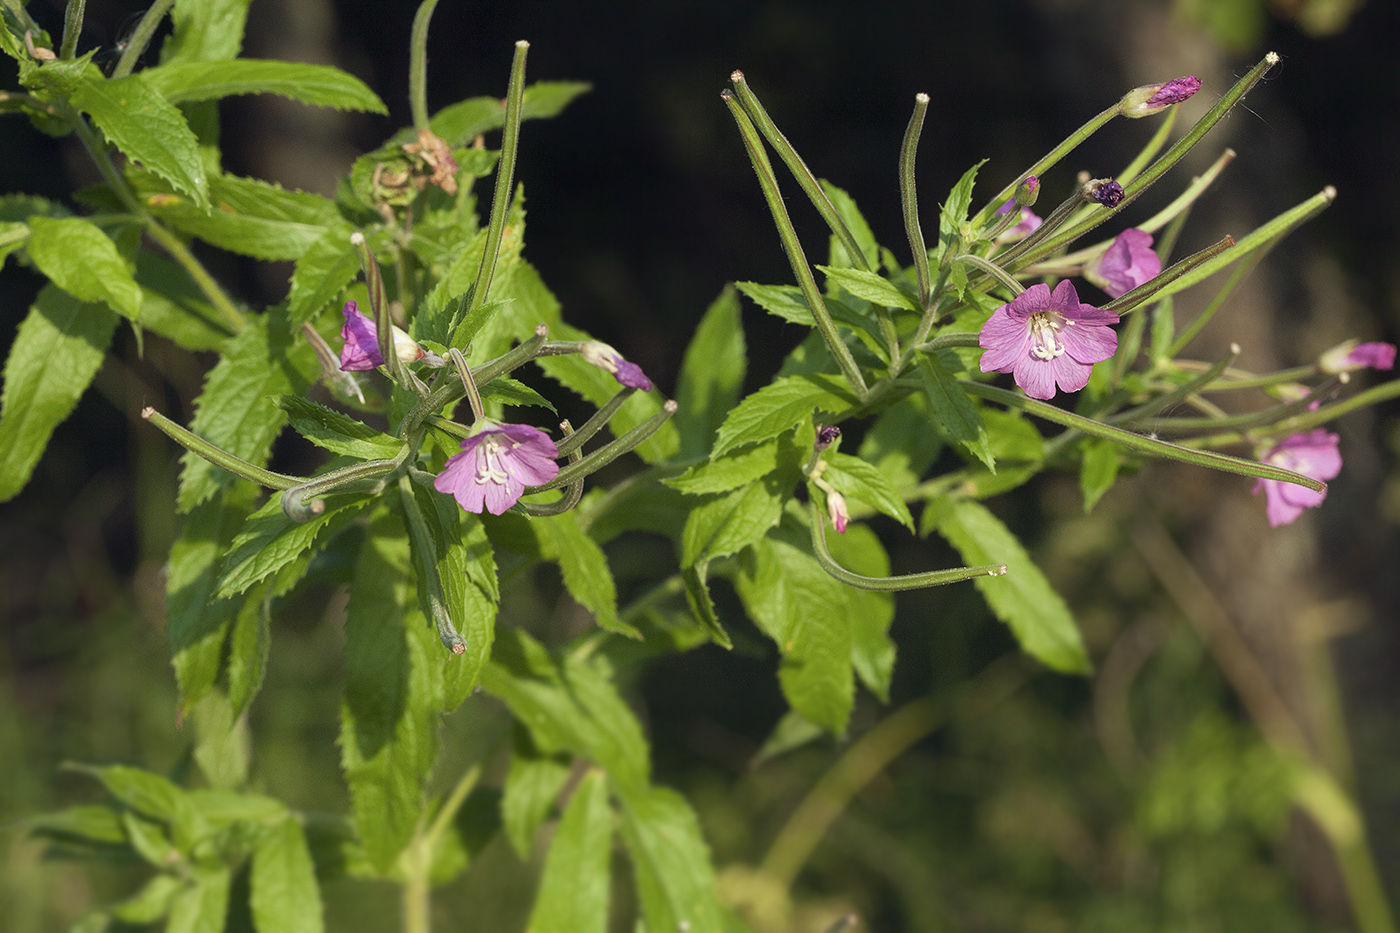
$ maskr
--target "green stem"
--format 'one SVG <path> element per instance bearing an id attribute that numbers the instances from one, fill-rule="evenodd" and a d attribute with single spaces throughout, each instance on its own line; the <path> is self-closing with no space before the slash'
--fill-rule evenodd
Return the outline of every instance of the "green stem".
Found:
<path id="1" fill-rule="evenodd" d="M 966 253 L 956 257 L 954 261 L 976 266 L 996 280 L 1010 291 L 1013 297 L 1018 296 L 1026 289 L 1000 266 L 986 259 L 971 253 Z"/>
<path id="2" fill-rule="evenodd" d="M 851 263 L 857 268 L 870 271 L 870 261 L 862 252 L 851 231 L 821 187 L 820 183 L 784 135 L 780 132 L 746 82 L 742 72 L 735 70 L 730 77 L 740 103 L 760 132 L 791 171 L 800 186 L 848 253 Z"/>
<path id="3" fill-rule="evenodd" d="M 527 492 L 532 493 L 545 491 L 568 485 L 600 469 L 634 448 L 652 435 L 673 416 L 677 408 L 676 401 L 666 401 L 663 410 L 602 447 L 592 452 L 581 460 L 562 468 L 554 480 L 539 486 L 527 487 Z"/>
<path id="4" fill-rule="evenodd" d="M 409 96 L 413 123 L 417 131 L 429 130 L 429 119 L 426 102 L 426 46 L 430 19 L 439 0 L 423 0 L 416 12 L 411 31 L 410 48 Z"/>
<path id="5" fill-rule="evenodd" d="M 145 229 L 186 272 L 223 317 L 226 323 L 234 333 L 240 332 L 245 325 L 244 315 L 216 281 L 182 241 L 153 218 L 143 214 L 146 218 Z"/>
<path id="6" fill-rule="evenodd" d="M 173 5 L 174 0 L 156 0 L 144 14 L 112 74 L 113 79 L 121 78 L 130 74 L 162 21 Z"/>
<path id="7" fill-rule="evenodd" d="M 1191 271 L 1232 247 L 1236 243 L 1231 237 L 1227 236 L 1213 245 L 1179 261 L 1147 281 L 1103 306 L 1101 310 L 1118 314 L 1122 316 L 1151 301 L 1157 301 L 1164 297 L 1164 292 L 1170 293 L 1168 286 Z"/>
<path id="8" fill-rule="evenodd" d="M 953 333 L 942 333 L 929 342 L 917 348 L 926 354 L 930 354 L 945 348 L 980 348 L 979 333 L 951 332 Z"/>
<path id="9" fill-rule="evenodd" d="M 490 221 L 483 253 L 474 285 L 468 315 L 479 310 L 487 299 L 497 263 L 508 212 L 513 199 L 513 187 L 522 115 L 525 80 L 525 66 L 529 43 L 523 40 L 516 43 L 508 87 L 501 153 L 497 169 Z"/>
<path id="10" fill-rule="evenodd" d="M 931 297 L 932 285 L 926 243 L 920 226 L 916 186 L 915 165 L 918 144 L 930 99 L 926 93 L 918 93 L 916 99 L 915 106 L 902 143 L 899 165 L 901 204 L 906 234 L 913 257 L 919 291 L 918 303 L 921 310 L 926 310 Z"/>
<path id="11" fill-rule="evenodd" d="M 793 272 L 812 312 L 815 322 L 844 377 L 860 399 L 864 400 L 868 394 L 868 388 L 859 369 L 827 310 L 789 216 L 771 166 L 762 147 L 762 142 L 745 110 L 727 89 L 721 95 L 735 120 L 759 181 Z"/>
<path id="12" fill-rule="evenodd" d="M 63 35 L 59 52 L 59 57 L 66 60 L 74 57 L 85 14 L 86 0 L 68 0 L 65 11 Z"/>
<path id="13" fill-rule="evenodd" d="M 985 576 L 1001 576 L 1007 574 L 1006 564 L 956 568 L 886 577 L 871 577 L 857 574 L 839 565 L 831 555 L 826 540 L 824 523 L 809 485 L 809 503 L 812 546 L 818 562 L 829 575 L 845 584 L 861 589 L 880 592 L 894 592 L 947 584 Z"/>
<path id="14" fill-rule="evenodd" d="M 215 446 L 155 411 L 152 407 L 146 407 L 141 411 L 142 418 L 150 422 L 182 446 L 229 472 L 268 488 L 286 490 L 309 482 L 308 478 L 275 473 L 258 467 Z"/>

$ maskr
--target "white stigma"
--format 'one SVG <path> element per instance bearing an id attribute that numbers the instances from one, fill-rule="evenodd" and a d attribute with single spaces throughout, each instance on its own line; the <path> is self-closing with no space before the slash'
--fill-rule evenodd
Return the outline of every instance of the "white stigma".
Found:
<path id="1" fill-rule="evenodd" d="M 509 478 L 507 472 L 500 466 L 500 458 L 501 448 L 506 445 L 497 435 L 490 435 L 484 439 L 479 449 L 480 455 L 478 461 L 475 482 L 479 484 L 491 483 L 499 485 L 505 485 Z"/>
<path id="2" fill-rule="evenodd" d="M 1065 348 L 1058 336 L 1060 328 L 1064 322 L 1062 316 L 1055 312 L 1043 312 L 1030 315 L 1029 325 L 1032 336 L 1031 355 L 1038 359 L 1048 361 L 1064 354 Z"/>

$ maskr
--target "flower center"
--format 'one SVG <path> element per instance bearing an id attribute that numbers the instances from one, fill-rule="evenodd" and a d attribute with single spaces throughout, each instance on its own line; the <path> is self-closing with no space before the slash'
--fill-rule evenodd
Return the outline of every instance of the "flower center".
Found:
<path id="1" fill-rule="evenodd" d="M 506 485 L 509 477 L 501 462 L 501 454 L 505 448 L 518 446 L 507 440 L 503 440 L 499 435 L 493 434 L 485 438 L 479 448 L 480 456 L 477 462 L 477 471 L 475 480 L 477 484 L 493 483 L 499 485 Z"/>
<path id="2" fill-rule="evenodd" d="M 1065 353 L 1065 347 L 1058 335 L 1059 330 L 1066 322 L 1058 312 L 1051 311 L 1031 314 L 1029 324 L 1032 340 L 1031 355 L 1038 359 L 1048 361 Z"/>

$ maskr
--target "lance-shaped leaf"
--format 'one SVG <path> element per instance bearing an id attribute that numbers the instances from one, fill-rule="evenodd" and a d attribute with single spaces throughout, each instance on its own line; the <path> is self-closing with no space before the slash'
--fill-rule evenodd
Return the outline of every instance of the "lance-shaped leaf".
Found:
<path id="1" fill-rule="evenodd" d="M 842 413 L 855 406 L 857 401 L 840 377 L 827 374 L 812 374 L 780 378 L 744 399 L 728 416 L 719 432 L 711 458 L 717 458 L 730 450 L 778 436 L 802 422 L 810 420 L 816 412 Z"/>
<path id="2" fill-rule="evenodd" d="M 226 598 L 242 592 L 252 585 L 281 571 L 295 561 L 306 560 L 314 550 L 321 548 L 338 532 L 349 525 L 372 500 L 367 497 L 333 496 L 326 500 L 325 510 L 305 522 L 295 522 L 283 512 L 281 496 L 273 495 L 259 510 L 249 517 L 230 547 L 222 565 L 222 576 L 216 596 Z"/>
<path id="3" fill-rule="evenodd" d="M 511 845 L 522 860 L 529 860 L 535 834 L 549 816 L 570 775 L 570 765 L 566 756 L 541 754 L 522 731 L 517 731 L 517 738 L 505 782 L 501 804 L 502 821 Z"/>
<path id="4" fill-rule="evenodd" d="M 714 870 L 694 812 L 680 795 L 666 788 L 650 788 L 643 792 L 623 794 L 621 834 L 633 864 L 638 895 L 648 931 L 717 931 L 726 929 L 725 920 L 716 894 Z"/>
<path id="5" fill-rule="evenodd" d="M 53 285 L 43 287 L 17 333 L 5 364 L 3 391 L 0 395 L 0 503 L 11 499 L 26 485 L 56 426 L 67 417 L 99 369 L 119 317 L 104 305 L 83 303 Z"/>
<path id="6" fill-rule="evenodd" d="M 995 460 L 990 445 L 988 434 L 978 411 L 953 376 L 934 355 L 921 356 L 918 362 L 918 372 L 934 414 L 936 427 L 950 439 L 956 441 L 985 464 L 989 470 L 995 472 Z"/>
<path id="7" fill-rule="evenodd" d="M 189 196 L 201 207 L 209 207 L 208 181 L 198 142 L 181 112 L 149 84 L 142 72 L 122 78 L 105 81 L 84 81 L 74 92 L 70 100 L 74 107 L 88 115 L 104 134 L 124 155 L 164 178 L 179 191 Z"/>
<path id="8" fill-rule="evenodd" d="M 345 693 L 341 711 L 342 763 L 350 789 L 356 825 L 370 863 L 379 873 L 387 873 L 412 837 L 424 811 L 424 784 L 437 757 L 437 723 L 442 703 L 442 647 L 417 605 L 411 580 L 411 561 L 406 531 L 386 510 L 372 523 L 356 565 L 345 625 Z"/>
<path id="9" fill-rule="evenodd" d="M 60 288 L 84 302 L 104 302 L 114 310 L 133 321 L 140 321 L 142 294 L 127 263 L 111 238 L 90 221 L 75 217 L 56 219 L 33 217 L 30 222 L 31 235 L 27 247 L 29 256 L 36 266 Z"/>
<path id="10" fill-rule="evenodd" d="M 825 274 L 829 284 L 835 284 L 856 297 L 880 306 L 904 309 L 917 312 L 921 311 L 915 298 L 900 290 L 895 284 L 875 273 L 864 270 L 820 265 L 816 267 Z"/>
<path id="11" fill-rule="evenodd" d="M 778 468 L 780 445 L 777 437 L 766 441 L 730 452 L 713 460 L 704 461 L 691 467 L 679 476 L 662 479 L 666 485 L 689 495 L 702 495 L 732 490 L 753 483 Z"/>
<path id="12" fill-rule="evenodd" d="M 251 878 L 251 909 L 258 933 L 319 933 L 323 928 L 322 905 L 314 868 L 304 832 L 297 820 L 288 818 L 266 833 L 253 851 Z"/>
<path id="13" fill-rule="evenodd" d="M 738 298 L 733 288 L 728 286 L 707 309 L 687 347 L 678 379 L 676 398 L 680 407 L 674 421 L 681 440 L 681 456 L 688 459 L 705 456 L 725 416 L 738 402 L 747 365 L 746 348 Z"/>
<path id="14" fill-rule="evenodd" d="M 875 467 L 860 458 L 838 453 L 823 455 L 830 467 L 821 476 L 843 495 L 856 498 L 899 521 L 913 532 L 914 528 L 913 519 L 906 504 L 898 494 L 889 480 Z"/>
<path id="15" fill-rule="evenodd" d="M 228 908 L 231 879 L 230 869 L 221 866 L 215 869 L 198 872 L 190 883 L 172 898 L 166 929 L 168 933 L 217 933 L 224 929 Z"/>
<path id="16" fill-rule="evenodd" d="M 299 396 L 281 395 L 276 400 L 277 405 L 288 414 L 292 428 L 300 435 L 318 446 L 336 453 L 363 460 L 392 459 L 403 450 L 404 441 L 382 433 L 349 416 Z"/>
<path id="17" fill-rule="evenodd" d="M 312 319 L 360 274 L 361 266 L 359 254 L 349 240 L 353 228 L 347 224 L 336 224 L 325 231 L 297 261 L 292 277 L 288 297 L 288 317 L 291 323 L 297 326 Z M 376 246 L 374 238 L 370 236 L 371 249 Z"/>
<path id="18" fill-rule="evenodd" d="M 610 869 L 613 814 L 608 799 L 606 776 L 598 771 L 591 771 L 580 782 L 564 813 L 549 849 L 539 891 L 529 923 L 530 933 L 604 933 L 607 929 L 610 888 Z"/>
<path id="19" fill-rule="evenodd" d="M 778 488 L 775 475 L 765 481 L 752 483 L 727 493 L 715 495 L 693 508 L 688 517 L 682 536 L 682 567 L 687 568 L 736 553 L 757 541 L 780 520 L 785 496 L 790 494 L 791 484 L 785 489 Z"/>
<path id="20" fill-rule="evenodd" d="M 945 497 L 931 502 L 922 524 L 932 528 L 956 548 L 968 564 L 1004 563 L 1008 569 L 1004 576 L 974 578 L 974 582 L 997 617 L 1008 625 L 1025 651 L 1053 669 L 1066 673 L 1088 673 L 1091 667 L 1080 634 L 1065 603 L 1030 558 L 1015 536 L 989 511 L 978 502 Z"/>
<path id="21" fill-rule="evenodd" d="M 606 630 L 639 639 L 641 635 L 635 627 L 622 621 L 617 615 L 617 600 L 615 583 L 604 553 L 582 528 L 575 509 L 553 516 L 536 518 L 530 523 L 539 536 L 545 558 L 559 563 L 566 589 L 579 604 L 593 613 L 599 626 Z"/>
<path id="22" fill-rule="evenodd" d="M 214 100 L 233 95 L 265 93 L 275 94 L 312 105 L 348 110 L 387 114 L 387 107 L 362 81 L 345 72 L 330 66 L 271 60 L 238 59 L 229 61 L 189 61 L 164 64 L 142 72 L 155 89 L 173 103 Z"/>
<path id="23" fill-rule="evenodd" d="M 171 14 L 173 33 L 161 50 L 162 62 L 215 61 L 234 59 L 241 51 L 247 12 L 251 0 L 200 0 L 196 2 L 184 1 L 175 4 Z"/>

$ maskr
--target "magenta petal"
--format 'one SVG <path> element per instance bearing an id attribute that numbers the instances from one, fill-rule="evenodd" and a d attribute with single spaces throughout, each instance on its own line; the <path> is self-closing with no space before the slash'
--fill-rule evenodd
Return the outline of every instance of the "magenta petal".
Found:
<path id="1" fill-rule="evenodd" d="M 1067 355 L 1079 363 L 1090 364 L 1109 359 L 1116 352 L 1118 341 L 1116 332 L 1105 326 L 1071 322 L 1061 331 L 1061 338 Z"/>
<path id="2" fill-rule="evenodd" d="M 345 371 L 360 371 L 371 370 L 385 363 L 378 349 L 377 329 L 373 321 L 359 311 L 356 302 L 348 300 L 343 309 L 345 321 L 342 326 L 341 335 L 344 341 L 342 348 L 340 370 Z"/>
<path id="3" fill-rule="evenodd" d="M 1006 304 L 992 313 L 979 334 L 979 345 L 987 351 L 982 356 L 979 364 L 982 372 L 1010 372 L 1018 360 L 1028 357 L 1031 336 L 1027 320 L 1013 315 Z"/>
<path id="4" fill-rule="evenodd" d="M 1035 359 L 1026 355 L 1017 361 L 1013 373 L 1013 377 L 1017 385 L 1021 387 L 1029 397 L 1044 400 L 1052 398 L 1055 394 L 1056 377 L 1055 368 L 1050 362 Z"/>

